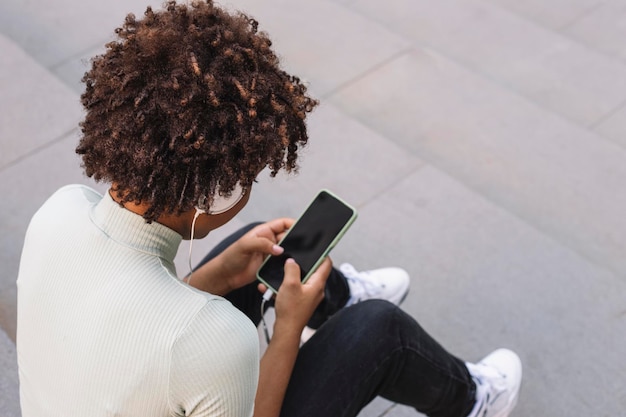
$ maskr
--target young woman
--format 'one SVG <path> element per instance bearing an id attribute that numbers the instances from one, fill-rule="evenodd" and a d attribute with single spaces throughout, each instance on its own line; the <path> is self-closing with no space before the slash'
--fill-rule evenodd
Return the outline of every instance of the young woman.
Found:
<path id="1" fill-rule="evenodd" d="M 92 416 L 354 416 L 377 395 L 411 406 L 430 416 L 507 416 L 516 403 L 521 377 L 521 363 L 513 351 L 497 350 L 478 364 L 467 364 L 447 352 L 397 306 L 408 288 L 408 276 L 398 268 L 359 273 L 347 266 L 336 271 L 327 259 L 305 285 L 299 281 L 299 267 L 292 259 L 285 262 L 285 280 L 274 300 L 276 315 L 273 337 L 261 359 L 256 330 L 263 287 L 255 283 L 255 272 L 267 254 L 281 254 L 277 242 L 294 220 L 278 219 L 243 229 L 218 246 L 187 279 L 179 279 L 172 263 L 181 239 L 200 238 L 230 220 L 246 205 L 257 174 L 266 167 L 275 172 L 295 169 L 299 148 L 308 142 L 305 117 L 317 105 L 297 78 L 282 71 L 267 36 L 257 31 L 257 23 L 244 15 L 231 15 L 208 1 L 186 5 L 169 2 L 163 11 L 148 10 L 140 20 L 130 14 L 104 54 L 96 57 L 84 78 L 82 137 L 77 148 L 87 175 L 112 186 L 103 197 L 86 186 L 66 186 L 55 193 L 33 217 L 26 236 L 18 281 L 18 325 L 17 340 L 23 416 L 87 415 Z M 301 333 L 312 317 L 318 331 L 300 348 Z M 373 295 L 354 294 L 364 287 L 377 289 Z"/>

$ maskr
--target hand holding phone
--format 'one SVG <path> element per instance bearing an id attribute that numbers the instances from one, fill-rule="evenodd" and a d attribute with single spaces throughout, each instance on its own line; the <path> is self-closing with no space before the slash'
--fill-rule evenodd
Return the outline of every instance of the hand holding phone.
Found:
<path id="1" fill-rule="evenodd" d="M 332 267 L 332 263 L 327 256 L 324 260 L 310 277 L 305 284 L 301 284 L 300 279 L 300 270 L 294 259 L 287 260 L 284 266 L 285 276 L 280 288 L 279 292 L 274 299 L 274 304 L 276 320 L 274 330 L 277 330 L 276 324 L 289 329 L 297 329 L 297 332 L 301 332 L 311 317 L 315 309 L 324 298 L 326 282 L 331 271 Z"/>
<path id="2" fill-rule="evenodd" d="M 278 244 L 285 249 L 282 255 L 274 256 L 268 256 L 257 272 L 257 278 L 276 294 L 284 277 L 284 266 L 287 259 L 293 258 L 300 267 L 301 281 L 305 282 L 339 241 L 357 217 L 357 213 L 355 209 L 328 190 L 321 190 L 308 207 Z"/>

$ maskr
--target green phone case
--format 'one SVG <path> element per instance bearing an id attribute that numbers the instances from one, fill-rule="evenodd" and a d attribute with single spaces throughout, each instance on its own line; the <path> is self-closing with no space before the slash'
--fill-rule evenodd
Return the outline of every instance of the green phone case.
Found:
<path id="1" fill-rule="evenodd" d="M 321 189 L 316 195 L 293 225 L 288 231 L 278 244 L 280 245 L 287 237 L 292 230 L 296 229 L 300 220 L 309 209 L 321 193 L 325 192 L 338 201 L 343 205 L 352 211 L 352 216 L 348 219 L 339 232 L 332 241 L 326 248 L 313 266 L 302 280 L 302 283 L 305 283 L 321 264 L 331 251 L 341 239 L 356 219 L 358 214 L 356 209 L 334 193 L 327 189 Z M 272 255 L 267 256 L 262 264 L 257 271 L 257 279 L 264 284 L 276 294 L 278 290 L 274 288 L 269 284 L 258 273 Z"/>

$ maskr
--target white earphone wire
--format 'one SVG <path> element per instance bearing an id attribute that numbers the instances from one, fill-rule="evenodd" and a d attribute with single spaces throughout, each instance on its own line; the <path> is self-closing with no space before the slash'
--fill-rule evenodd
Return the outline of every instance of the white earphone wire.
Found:
<path id="1" fill-rule="evenodd" d="M 207 213 L 211 215 L 221 214 L 231 209 L 242 199 L 245 194 L 245 189 L 238 185 L 235 190 L 235 194 L 228 198 L 214 198 L 212 206 L 218 206 L 215 208 L 206 208 L 206 196 L 202 196 L 198 202 L 198 206 L 196 206 L 196 211 L 192 222 L 190 239 L 188 260 L 189 270 L 189 274 L 187 277 L 187 283 L 190 284 L 191 282 L 193 272 L 192 263 L 192 252 L 196 221 L 201 214 Z"/>
<path id="2" fill-rule="evenodd" d="M 191 233 L 189 247 L 188 263 L 189 269 L 189 274 L 187 279 L 187 283 L 191 285 L 192 273 L 193 275 L 192 260 L 192 255 L 193 243 L 195 231 L 195 225 L 196 221 L 201 214 L 205 213 L 205 210 L 196 207 L 196 211 L 193 219 L 191 229 Z"/>

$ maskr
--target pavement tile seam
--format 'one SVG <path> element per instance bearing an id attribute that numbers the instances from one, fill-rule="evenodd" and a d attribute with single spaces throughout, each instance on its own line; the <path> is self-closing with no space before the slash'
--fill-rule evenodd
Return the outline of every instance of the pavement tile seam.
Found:
<path id="1" fill-rule="evenodd" d="M 603 126 L 605 123 L 609 123 L 613 117 L 619 117 L 619 115 L 626 107 L 626 101 L 623 103 L 613 111 L 605 117 L 597 121 L 594 125 L 590 127 L 594 133 L 614 143 L 622 148 L 626 150 L 626 141 L 622 140 L 618 137 L 612 137 L 610 133 L 604 131 Z"/>
<path id="2" fill-rule="evenodd" d="M 622 61 L 626 61 L 626 50 L 622 41 L 626 33 L 626 27 L 623 23 L 626 12 L 626 4 L 621 0 L 615 1 L 604 1 L 601 6 L 572 26 L 566 29 L 566 34 L 588 45 Z"/>
<path id="3" fill-rule="evenodd" d="M 0 34 L 0 48 L 6 57 L 0 68 L 0 84 L 3 90 L 2 103 L 4 108 L 0 129 L 1 143 L 4 151 L 0 160 L 0 171 L 15 164 L 49 144 L 53 143 L 76 127 L 80 112 L 75 93 L 69 89 L 44 67 L 9 37 Z"/>
<path id="4" fill-rule="evenodd" d="M 91 59 L 103 53 L 104 51 L 104 43 L 86 50 L 69 58 L 59 65 L 50 68 L 53 74 L 71 90 L 79 96 L 83 94 L 85 87 L 84 83 L 82 81 L 84 74 L 91 69 Z M 80 69 L 76 69 L 78 65 Z"/>
<path id="5" fill-rule="evenodd" d="M 626 106 L 626 100 L 622 102 L 617 106 L 609 112 L 608 112 L 604 115 L 589 125 L 588 128 L 593 131 L 601 136 L 603 136 L 602 134 L 596 131 L 596 128 L 607 120 L 609 119 L 621 110 Z"/>
<path id="6" fill-rule="evenodd" d="M 320 98 L 326 99 L 334 94 L 351 85 L 358 82 L 363 78 L 383 67 L 406 54 L 411 53 L 414 48 L 412 47 L 408 47 L 400 50 L 391 56 L 386 59 L 382 61 L 377 63 L 369 68 L 365 69 L 359 74 L 347 81 L 324 93 L 320 95 Z"/>
<path id="7" fill-rule="evenodd" d="M 79 127 L 74 127 L 69 130 L 65 132 L 53 139 L 35 148 L 30 150 L 24 154 L 14 159 L 2 166 L 0 166 L 0 174 L 6 170 L 15 166 L 26 160 L 31 157 L 38 154 L 55 145 L 62 141 L 69 136 L 74 135 L 78 131 Z"/>
<path id="8" fill-rule="evenodd" d="M 376 200 L 383 194 L 394 187 L 397 183 L 401 181 L 405 178 L 409 177 L 426 168 L 430 166 L 432 168 L 429 164 L 422 162 L 418 162 L 414 169 L 413 169 L 404 174 L 402 178 L 397 178 L 393 181 L 385 185 L 380 187 L 371 197 L 362 202 L 363 203 L 358 204 L 357 208 L 362 209 L 368 206 L 372 202 Z"/>
<path id="9" fill-rule="evenodd" d="M 542 228 L 541 225 L 513 210 L 512 210 L 501 202 L 493 198 L 488 194 L 481 191 L 480 187 L 474 187 L 466 182 L 461 177 L 439 165 L 435 161 L 430 161 L 422 155 L 417 155 L 426 162 L 422 168 L 429 167 L 443 173 L 452 179 L 469 192 L 488 203 L 518 220 L 530 229 L 543 236 L 546 240 L 571 252 L 597 268 L 617 277 L 626 283 L 626 275 L 621 271 L 603 263 L 583 251 L 579 248 L 568 243 L 566 239 L 561 239 L 549 230 Z"/>
<path id="10" fill-rule="evenodd" d="M 555 30 L 582 14 L 596 4 L 604 2 L 603 0 L 553 0 L 549 2 L 534 0 L 523 2 L 508 0 L 486 0 L 495 4 L 530 20 L 535 21 L 548 28 Z M 564 5 L 569 6 L 565 10 Z"/>
<path id="11" fill-rule="evenodd" d="M 581 121 L 569 116 L 546 105 L 526 94 L 519 91 L 508 83 L 473 66 L 468 64 L 463 60 L 461 60 L 431 45 L 426 45 L 423 49 L 440 56 L 464 68 L 468 71 L 496 86 L 516 96 L 520 99 L 529 103 L 541 110 L 551 114 L 578 127 L 592 131 L 594 127 L 600 124 L 617 112 L 626 104 L 626 99 L 594 120 L 589 121 L 589 123 L 582 123 Z M 605 140 L 615 143 L 610 138 L 600 135 Z"/>
<path id="12" fill-rule="evenodd" d="M 557 32 L 564 32 L 570 27 L 576 24 L 587 16 L 603 6 L 603 2 L 599 2 L 592 6 L 591 6 L 584 11 L 580 13 L 569 21 L 556 28 Z M 579 43 L 579 41 L 566 35 L 566 34 L 561 33 L 565 36 Z"/>
<path id="13" fill-rule="evenodd" d="M 93 52 L 92 57 L 96 55 L 95 51 L 103 48 L 112 39 L 103 39 L 103 40 L 79 51 L 71 55 L 66 57 L 61 61 L 47 67 L 53 74 L 57 75 L 57 70 L 72 61 L 83 56 L 84 55 Z"/>
<path id="14" fill-rule="evenodd" d="M 585 128 L 600 138 L 626 149 L 625 145 L 607 136 L 597 129 L 603 123 L 621 111 L 626 105 L 626 99 L 615 107 L 591 123 L 587 126 L 580 126 Z"/>
<path id="15" fill-rule="evenodd" d="M 546 24 L 532 17 L 519 12 L 512 9 L 503 4 L 487 0 L 487 1 L 497 7 L 536 25 L 548 30 L 555 31 L 559 31 L 566 30 L 570 26 L 575 24 L 586 16 L 602 6 L 602 2 L 600 1 L 582 11 L 575 16 L 571 17 L 569 20 L 554 27 L 546 25 Z"/>
<path id="16" fill-rule="evenodd" d="M 600 53 L 597 49 L 590 47 L 579 40 L 570 36 L 563 32 L 569 27 L 576 24 L 579 21 L 597 9 L 603 6 L 603 2 L 599 2 L 571 19 L 569 22 L 563 24 L 556 28 L 552 28 L 544 25 L 537 21 L 507 8 L 500 4 L 496 4 L 489 2 L 493 7 L 499 8 L 502 11 L 534 25 L 543 30 L 545 30 L 574 42 L 587 49 L 596 53 Z M 606 54 L 609 58 L 613 59 L 615 58 Z"/>

